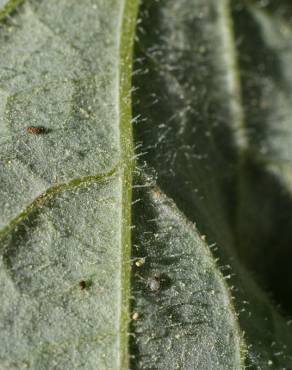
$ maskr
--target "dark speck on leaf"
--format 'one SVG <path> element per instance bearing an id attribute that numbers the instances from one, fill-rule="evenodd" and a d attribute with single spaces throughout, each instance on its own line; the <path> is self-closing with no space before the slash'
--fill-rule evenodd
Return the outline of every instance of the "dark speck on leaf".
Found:
<path id="1" fill-rule="evenodd" d="M 87 280 L 81 280 L 79 283 L 80 288 L 81 290 L 88 289 L 92 286 L 93 283 L 91 279 Z"/>

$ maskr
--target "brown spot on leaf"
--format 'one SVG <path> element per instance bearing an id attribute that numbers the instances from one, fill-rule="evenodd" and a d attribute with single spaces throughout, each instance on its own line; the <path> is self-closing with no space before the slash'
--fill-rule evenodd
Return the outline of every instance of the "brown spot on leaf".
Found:
<path id="1" fill-rule="evenodd" d="M 31 134 L 40 135 L 46 133 L 46 129 L 44 127 L 38 126 L 29 126 L 29 128 L 28 126 L 26 130 L 27 132 L 27 133 Z"/>

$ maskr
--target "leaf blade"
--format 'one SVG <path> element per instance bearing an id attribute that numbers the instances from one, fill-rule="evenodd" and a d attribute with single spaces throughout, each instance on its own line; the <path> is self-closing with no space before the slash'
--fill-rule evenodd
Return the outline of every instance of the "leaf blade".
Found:
<path id="1" fill-rule="evenodd" d="M 18 291 L 20 298 L 15 307 L 26 307 L 28 325 L 25 329 L 21 323 L 21 312 L 9 312 L 9 288 L 4 293 L 7 304 L 3 309 L 1 325 L 17 329 L 8 342 L 3 331 L 1 337 L 2 346 L 1 367 L 11 369 L 26 366 L 33 368 L 87 368 L 114 369 L 127 368 L 128 357 L 129 285 L 129 261 L 132 149 L 130 96 L 131 50 L 137 6 L 137 2 L 103 1 L 88 0 L 84 2 L 53 1 L 49 4 L 45 2 L 27 1 L 13 13 L 13 23 L 4 22 L 0 33 L 2 40 L 0 46 L 8 59 L 1 59 L 1 91 L 6 100 L 1 108 L 2 177 L 1 202 L 8 207 L 2 218 L 1 246 L 2 260 L 7 262 L 3 270 L 12 273 L 3 277 Z M 51 303 L 44 292 L 56 290 L 64 286 L 68 288 L 64 297 L 59 293 Z M 40 136 L 25 130 L 32 125 L 44 127 Z M 15 58 L 19 49 L 23 51 L 22 58 Z M 34 274 L 27 270 L 28 259 Z M 39 304 L 42 308 L 38 314 L 36 308 Z M 66 306 L 69 312 L 67 318 L 64 312 Z M 25 298 L 29 291 L 31 300 Z M 69 224 L 74 218 L 77 224 Z M 101 260 L 96 263 L 95 254 Z M 4 190 L 7 184 L 10 192 Z M 40 265 L 43 258 L 47 262 Z M 51 283 L 53 288 L 46 288 Z"/>

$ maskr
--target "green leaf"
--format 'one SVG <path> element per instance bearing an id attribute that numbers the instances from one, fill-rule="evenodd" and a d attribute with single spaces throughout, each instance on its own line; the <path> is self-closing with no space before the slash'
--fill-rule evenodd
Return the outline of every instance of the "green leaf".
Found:
<path id="1" fill-rule="evenodd" d="M 288 293 L 292 285 L 290 269 L 292 230 L 290 222 L 291 204 L 290 146 L 291 138 L 291 7 L 288 0 L 269 1 L 255 0 L 146 0 L 141 3 L 135 32 L 138 4 L 137 0 L 25 0 L 0 0 L 0 253 L 0 368 L 9 370 L 30 369 L 201 369 L 286 369 L 292 367 L 291 297 Z M 135 39 L 134 64 L 132 48 Z"/>
<path id="2" fill-rule="evenodd" d="M 132 362 L 132 368 L 139 369 L 241 369 L 242 365 L 244 344 L 226 285 L 210 252 L 208 245 L 193 223 L 187 220 L 183 214 L 178 210 L 173 201 L 168 198 L 146 178 L 139 185 L 136 195 L 140 201 L 136 203 L 133 212 L 136 222 L 134 237 L 135 269 L 133 275 L 133 314 L 138 314 L 138 319 L 133 321 L 134 338 L 132 348 L 135 356 Z M 149 285 L 149 279 L 157 279 L 160 285 L 159 289 L 153 290 Z"/>
<path id="3" fill-rule="evenodd" d="M 6 3 L 2 14 L 13 9 L 13 13 L 2 21 L 0 33 L 0 85 L 1 175 L 0 186 L 1 266 L 0 361 L 0 369 L 119 369 L 128 367 L 128 320 L 129 292 L 131 161 L 132 156 L 130 86 L 133 34 L 137 8 L 137 2 L 87 0 L 83 1 L 32 1 L 16 8 L 17 2 Z"/>
<path id="4" fill-rule="evenodd" d="M 237 313 L 246 345 L 241 341 L 241 353 L 247 368 L 260 369 L 283 369 L 292 366 L 292 334 L 287 313 L 291 312 L 291 296 L 288 292 L 291 280 L 290 170 L 289 166 L 291 134 L 290 74 L 291 22 L 285 1 L 258 3 L 239 1 L 145 1 L 140 12 L 142 19 L 139 24 L 134 83 L 136 88 L 134 113 L 138 116 L 135 131 L 136 142 L 141 142 L 141 167 L 146 163 L 155 177 L 161 192 L 173 200 L 186 219 L 195 223 L 202 234 L 206 234 L 209 244 L 216 244 L 213 254 L 219 258 L 219 267 L 226 276 L 233 299 L 229 301 Z M 207 351 L 212 359 L 212 346 L 199 342 L 192 353 L 183 341 L 176 349 L 173 340 L 165 334 L 164 345 L 158 340 L 158 355 L 153 349 L 153 345 L 145 339 L 149 335 L 149 329 L 143 340 L 134 340 L 138 360 L 140 351 L 143 355 L 137 368 L 149 368 L 169 357 L 166 345 L 177 361 L 169 360 L 180 368 L 239 369 L 238 357 L 221 353 L 221 362 L 208 362 L 203 351 Z M 172 274 L 172 269 L 180 269 L 184 257 L 167 266 L 158 259 L 150 258 L 151 263 L 166 274 Z M 159 235 L 161 209 L 155 204 L 150 219 L 158 229 L 154 232 Z M 167 241 L 159 245 L 164 256 L 172 254 L 169 245 L 172 238 L 169 231 Z M 140 311 L 149 310 L 153 302 L 137 301 Z M 275 307 L 274 299 L 286 306 L 284 314 Z M 161 329 L 158 323 L 152 331 L 157 336 Z M 159 304 L 162 312 L 168 301 Z M 191 361 L 198 358 L 204 362 L 195 364 Z M 183 278 L 192 276 L 189 270 Z M 162 322 L 158 313 L 156 322 Z M 159 369 L 171 367 L 156 365 Z M 176 231 L 173 240 L 181 233 Z"/>
<path id="5" fill-rule="evenodd" d="M 102 368 L 118 368 L 119 327 L 121 256 L 115 252 L 120 249 L 120 214 L 116 204 L 121 204 L 121 179 L 116 176 L 98 183 L 94 180 L 64 189 L 45 201 L 41 207 L 34 207 L 26 218 L 19 223 L 2 243 L 1 274 L 1 319 L 1 367 L 9 369 L 28 368 L 42 369 L 93 368 L 98 364 Z M 80 281 L 90 282 L 89 287 L 81 290 Z M 116 305 L 111 303 L 117 301 Z"/>

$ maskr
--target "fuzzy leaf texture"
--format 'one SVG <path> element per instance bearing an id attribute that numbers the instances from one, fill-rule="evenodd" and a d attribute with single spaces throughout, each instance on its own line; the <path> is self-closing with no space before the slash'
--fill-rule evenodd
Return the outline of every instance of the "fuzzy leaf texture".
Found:
<path id="1" fill-rule="evenodd" d="M 143 0 L 60 0 L 0 0 L 0 285 L 0 368 L 5 370 L 98 369 L 191 370 L 292 369 L 291 290 L 291 182 L 290 167 L 292 132 L 291 110 L 292 8 L 288 0 Z"/>

